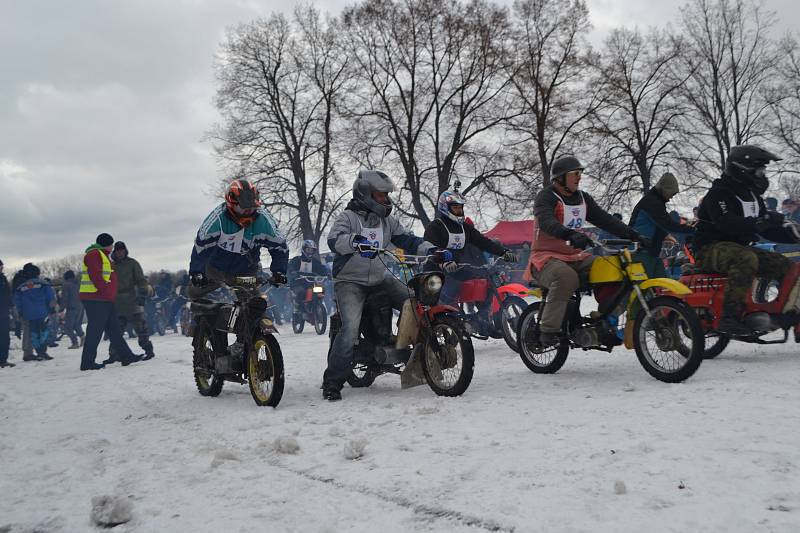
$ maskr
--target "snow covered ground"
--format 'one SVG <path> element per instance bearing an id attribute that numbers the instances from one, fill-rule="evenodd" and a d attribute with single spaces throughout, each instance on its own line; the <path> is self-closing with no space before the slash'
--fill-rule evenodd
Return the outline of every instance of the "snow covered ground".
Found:
<path id="1" fill-rule="evenodd" d="M 280 339 L 286 362 L 286 391 L 278 409 L 255 406 L 246 387 L 228 383 L 219 398 L 202 398 L 193 387 L 190 340 L 173 334 L 154 338 L 158 358 L 124 368 L 116 365 L 98 372 L 78 372 L 79 352 L 55 347 L 52 362 L 23 363 L 18 349 L 11 354 L 18 367 L 0 371 L 0 532 L 92 532 L 89 518 L 92 496 L 128 496 L 133 503 L 132 520 L 114 531 L 176 532 L 515 531 L 615 532 L 800 531 L 800 351 L 795 343 L 761 348 L 733 343 L 717 360 L 706 361 L 688 383 L 669 385 L 654 380 L 640 367 L 633 352 L 573 352 L 563 369 L 553 376 L 533 375 L 501 341 L 475 341 L 477 363 L 473 383 L 463 398 L 438 398 L 425 386 L 402 391 L 397 376 L 381 376 L 370 389 L 344 389 L 344 401 L 331 404 L 321 400 L 320 384 L 327 339 L 310 332 L 295 336 L 284 325 Z"/>

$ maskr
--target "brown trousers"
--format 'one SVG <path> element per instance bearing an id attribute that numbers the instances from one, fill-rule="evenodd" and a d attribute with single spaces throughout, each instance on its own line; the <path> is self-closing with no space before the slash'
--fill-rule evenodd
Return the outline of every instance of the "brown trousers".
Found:
<path id="1" fill-rule="evenodd" d="M 576 262 L 565 262 L 558 259 L 551 259 L 546 263 L 541 271 L 531 268 L 533 275 L 539 286 L 548 290 L 547 297 L 540 326 L 542 332 L 554 333 L 561 330 L 568 302 L 571 296 L 579 287 L 582 281 L 586 282 L 595 257 L 588 257 L 582 261 Z"/>

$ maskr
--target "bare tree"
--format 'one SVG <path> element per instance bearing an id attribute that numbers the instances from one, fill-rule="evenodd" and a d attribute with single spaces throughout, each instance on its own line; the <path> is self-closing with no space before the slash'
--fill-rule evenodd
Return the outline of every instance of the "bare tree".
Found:
<path id="1" fill-rule="evenodd" d="M 672 41 L 660 30 L 652 30 L 644 37 L 639 31 L 622 28 L 612 31 L 605 41 L 603 51 L 596 57 L 594 82 L 600 89 L 603 105 L 592 114 L 593 133 L 606 137 L 603 149 L 606 160 L 611 167 L 614 185 L 613 190 L 618 193 L 624 191 L 646 192 L 652 186 L 654 169 L 668 167 L 669 159 L 674 156 L 675 139 L 673 135 L 679 120 L 687 112 L 675 95 L 689 75 L 680 78 L 673 77 L 671 68 L 680 55 L 679 41 Z"/>
<path id="2" fill-rule="evenodd" d="M 75 273 L 76 277 L 80 277 L 83 262 L 84 254 L 72 254 L 61 258 L 48 260 L 40 262 L 36 265 L 40 268 L 40 277 L 50 279 L 60 284 L 63 275 L 67 270 L 71 270 Z"/>
<path id="3" fill-rule="evenodd" d="M 778 73 L 777 82 L 769 93 L 770 105 L 773 115 L 773 129 L 776 142 L 785 148 L 779 152 L 784 157 L 780 170 L 780 185 L 783 192 L 790 197 L 800 197 L 800 135 L 800 48 L 795 36 L 787 36 L 781 44 L 783 58 Z"/>
<path id="4" fill-rule="evenodd" d="M 765 97 L 765 89 L 774 77 L 780 56 L 776 43 L 769 38 L 774 22 L 774 14 L 763 10 L 759 4 L 750 0 L 693 0 L 682 10 L 682 21 L 677 33 L 685 40 L 678 75 L 689 73 L 687 81 L 682 88 L 681 95 L 691 110 L 690 118 L 684 122 L 684 146 L 687 156 L 683 162 L 703 175 L 712 169 L 722 169 L 730 147 L 763 139 L 767 132 L 768 101 Z"/>
<path id="5" fill-rule="evenodd" d="M 337 21 L 323 18 L 313 7 L 297 8 L 291 22 L 280 14 L 230 30 L 218 56 L 216 66 L 218 85 L 216 104 L 225 121 L 212 134 L 218 154 L 232 166 L 235 172 L 257 177 L 257 183 L 266 202 L 286 224 L 282 228 L 291 236 L 298 236 L 318 242 L 333 213 L 340 206 L 340 197 L 333 195 L 338 175 L 333 155 L 337 115 L 336 105 L 348 81 L 347 61 L 338 42 L 340 33 Z"/>
<path id="6" fill-rule="evenodd" d="M 588 126 L 587 117 L 596 110 L 600 102 L 593 90 L 584 81 L 587 71 L 587 56 L 590 50 L 585 36 L 591 28 L 588 10 L 583 0 L 517 0 L 514 4 L 514 40 L 516 47 L 513 80 L 515 117 L 512 123 L 519 140 L 518 148 L 529 155 L 528 167 L 535 174 L 540 171 L 543 180 L 533 179 L 529 183 L 534 194 L 540 182 L 544 187 L 550 184 L 550 167 L 554 158 L 568 152 L 575 152 L 579 144 L 577 140 Z"/>
<path id="7" fill-rule="evenodd" d="M 352 153 L 363 164 L 396 170 L 402 177 L 399 208 L 407 215 L 428 224 L 438 196 L 458 177 L 466 184 L 464 192 L 481 193 L 494 181 L 514 174 L 513 161 L 504 154 L 501 126 L 506 119 L 505 89 L 509 82 L 508 56 L 505 48 L 508 37 L 507 15 L 503 9 L 481 0 L 463 3 L 458 0 L 368 0 L 344 11 L 343 18 L 350 44 L 350 55 L 357 66 L 361 88 L 351 94 L 349 106 L 355 125 L 352 131 Z"/>

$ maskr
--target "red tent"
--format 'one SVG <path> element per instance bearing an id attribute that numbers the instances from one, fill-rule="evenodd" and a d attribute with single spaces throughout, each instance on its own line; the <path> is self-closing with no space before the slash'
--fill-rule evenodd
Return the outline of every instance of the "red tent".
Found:
<path id="1" fill-rule="evenodd" d="M 504 246 L 518 246 L 531 243 L 533 236 L 533 219 L 528 220 L 514 221 L 501 221 L 497 223 L 495 227 L 484 234 L 489 238 L 497 238 Z"/>

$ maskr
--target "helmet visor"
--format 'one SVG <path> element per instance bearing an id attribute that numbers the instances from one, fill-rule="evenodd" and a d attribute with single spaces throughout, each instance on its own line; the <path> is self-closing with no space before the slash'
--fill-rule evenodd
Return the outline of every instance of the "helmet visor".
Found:
<path id="1" fill-rule="evenodd" d="M 243 207 L 238 204 L 233 204 L 233 210 L 237 215 L 246 217 L 253 216 L 256 212 L 258 208 L 256 207 Z"/>

